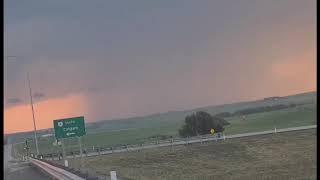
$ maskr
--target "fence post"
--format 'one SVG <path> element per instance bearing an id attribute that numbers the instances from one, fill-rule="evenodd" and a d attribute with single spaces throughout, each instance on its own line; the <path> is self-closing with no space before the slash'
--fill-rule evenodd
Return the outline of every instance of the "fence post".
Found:
<path id="1" fill-rule="evenodd" d="M 111 180 L 117 180 L 116 171 L 110 171 L 110 174 Z"/>
<path id="2" fill-rule="evenodd" d="M 65 167 L 68 167 L 68 160 L 66 158 L 64 161 Z"/>

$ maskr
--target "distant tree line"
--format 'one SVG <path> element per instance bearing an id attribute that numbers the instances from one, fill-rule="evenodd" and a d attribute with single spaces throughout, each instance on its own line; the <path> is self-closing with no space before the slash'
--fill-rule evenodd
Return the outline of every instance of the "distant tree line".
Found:
<path id="1" fill-rule="evenodd" d="M 265 101 L 274 100 L 276 100 L 281 98 L 283 97 L 276 96 L 272 96 L 274 97 L 270 97 L 264 98 Z"/>
<path id="2" fill-rule="evenodd" d="M 292 108 L 298 106 L 295 104 L 291 104 L 287 105 L 279 104 L 281 105 L 268 106 L 264 106 L 260 107 L 252 108 L 245 109 L 234 112 L 235 113 L 225 112 L 219 113 L 215 115 L 216 117 L 225 118 L 234 116 L 243 115 L 247 115 L 256 113 L 267 112 L 278 110 L 289 108 Z"/>

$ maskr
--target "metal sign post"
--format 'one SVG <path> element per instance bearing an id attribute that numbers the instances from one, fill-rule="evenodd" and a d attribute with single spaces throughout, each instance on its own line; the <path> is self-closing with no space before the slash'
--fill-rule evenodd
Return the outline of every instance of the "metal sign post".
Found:
<path id="1" fill-rule="evenodd" d="M 83 162 L 82 151 L 83 153 L 82 148 L 81 137 L 78 137 L 79 144 L 80 154 L 80 167 L 83 167 Z"/>
<path id="2" fill-rule="evenodd" d="M 25 148 L 24 146 L 25 151 L 25 155 L 26 159 L 25 159 L 26 161 L 29 154 L 29 147 L 27 139 L 25 142 Z"/>
<path id="3" fill-rule="evenodd" d="M 66 158 L 65 147 L 63 139 L 66 138 L 77 137 L 79 142 L 80 154 L 81 162 L 80 166 L 82 167 L 83 163 L 82 152 L 83 152 L 82 148 L 81 137 L 82 136 L 86 134 L 85 128 L 84 117 L 82 116 L 80 117 L 76 117 L 64 119 L 55 120 L 53 121 L 54 125 L 55 136 L 57 140 L 61 140 L 62 147 L 63 151 L 63 159 L 66 167 L 68 166 L 68 162 Z"/>
<path id="4" fill-rule="evenodd" d="M 61 139 L 62 151 L 63 161 L 65 165 L 66 167 L 67 165 L 67 163 L 65 149 L 65 144 L 63 139 Z"/>

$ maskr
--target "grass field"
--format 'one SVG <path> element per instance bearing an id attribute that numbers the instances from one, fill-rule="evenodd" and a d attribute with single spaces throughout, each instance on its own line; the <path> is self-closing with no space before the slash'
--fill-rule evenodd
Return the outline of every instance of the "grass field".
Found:
<path id="1" fill-rule="evenodd" d="M 299 104 L 304 104 L 293 108 L 285 109 L 263 113 L 259 113 L 248 115 L 243 121 L 241 117 L 231 117 L 226 119 L 232 124 L 225 127 L 225 134 L 229 135 L 234 134 L 270 130 L 274 128 L 274 124 L 278 129 L 283 128 L 317 124 L 316 123 L 316 95 L 315 92 L 307 93 L 284 97 L 280 99 L 276 102 L 268 100 L 260 100 L 249 102 L 244 102 L 229 104 L 218 106 L 212 106 L 186 111 L 178 111 L 159 114 L 155 114 L 148 116 L 131 118 L 120 120 L 106 121 L 88 124 L 86 129 L 88 133 L 84 136 L 82 141 L 85 148 L 92 149 L 93 146 L 98 147 L 106 147 L 117 146 L 123 144 L 138 144 L 156 140 L 150 137 L 160 135 L 178 137 L 178 129 L 183 125 L 185 116 L 194 111 L 203 110 L 213 114 L 220 112 L 233 112 L 241 109 L 278 104 L 288 104 L 292 103 Z M 53 137 L 45 138 L 39 137 L 39 146 L 40 152 L 44 154 L 51 153 L 61 152 L 61 147 L 52 145 L 54 141 Z M 65 139 L 66 149 L 68 151 L 78 150 L 78 143 L 77 139 Z M 19 144 L 14 146 L 15 150 L 20 154 L 24 152 L 24 144 Z M 29 133 L 24 133 L 16 137 L 23 140 L 28 137 L 32 139 L 32 136 L 26 135 Z M 28 142 L 31 146 L 31 152 L 35 152 L 35 148 L 33 139 Z"/>
<path id="2" fill-rule="evenodd" d="M 252 114 L 248 116 L 247 115 L 243 121 L 241 117 L 236 117 L 226 118 L 232 124 L 226 127 L 225 132 L 227 134 L 234 134 L 251 132 L 255 132 L 269 130 L 273 129 L 275 125 L 278 129 L 283 128 L 303 126 L 309 125 L 313 125 L 317 123 L 316 118 L 316 106 L 311 104 L 306 105 L 298 106 L 294 108 L 285 109 L 276 111 L 261 113 Z"/>
<path id="3" fill-rule="evenodd" d="M 148 179 L 176 179 L 237 179 L 241 180 L 256 179 L 316 179 L 316 129 L 310 130 L 297 131 L 250 137 L 243 138 L 231 139 L 224 141 L 212 142 L 205 144 L 194 144 L 189 146 L 185 146 L 165 147 L 154 149 L 145 150 L 138 152 L 120 153 L 96 157 L 89 157 L 84 160 L 85 168 L 89 172 L 106 176 L 112 170 L 116 170 L 118 175 L 122 180 L 131 179 L 137 179 L 141 180 Z M 75 168 L 79 167 L 79 160 L 70 160 L 70 165 Z"/>
<path id="4" fill-rule="evenodd" d="M 228 135 L 242 133 L 264 131 L 273 129 L 275 124 L 278 129 L 281 128 L 295 127 L 299 126 L 312 125 L 316 124 L 316 108 L 315 104 L 308 104 L 300 106 L 292 108 L 262 113 L 253 114 L 246 116 L 245 120 L 238 116 L 225 119 L 231 123 L 225 127 L 225 134 Z M 104 132 L 86 135 L 83 139 L 84 148 L 92 149 L 93 146 L 98 147 L 106 147 L 117 146 L 121 144 L 136 144 L 145 143 L 149 141 L 155 141 L 149 138 L 156 135 L 163 135 L 177 137 L 178 135 L 178 129 L 183 125 L 183 121 L 166 123 L 161 126 L 153 126 L 129 129 L 125 130 Z M 39 142 L 40 146 L 39 145 L 40 152 L 45 153 L 43 154 L 61 152 L 61 147 L 52 145 L 54 138 L 40 138 Z M 69 151 L 78 150 L 78 143 L 77 139 L 70 138 L 65 140 L 66 150 Z M 22 153 L 24 144 L 20 144 L 15 146 L 18 152 Z M 31 140 L 30 144 L 31 146 L 31 152 L 35 150 L 34 144 Z"/>

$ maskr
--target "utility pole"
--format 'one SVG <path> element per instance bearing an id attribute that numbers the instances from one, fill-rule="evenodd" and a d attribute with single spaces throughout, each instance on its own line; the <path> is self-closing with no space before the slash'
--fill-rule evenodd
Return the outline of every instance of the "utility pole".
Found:
<path id="1" fill-rule="evenodd" d="M 32 91 L 30 83 L 29 73 L 27 73 L 27 77 L 29 89 L 30 97 L 30 101 L 32 112 L 33 119 L 34 131 L 34 136 L 36 148 L 37 156 L 39 155 L 39 151 L 38 144 L 37 135 L 36 130 L 37 132 L 35 120 L 34 109 L 33 104 Z"/>
<path id="2" fill-rule="evenodd" d="M 32 96 L 32 92 L 30 82 L 29 73 L 27 73 L 27 79 L 28 83 L 27 81 L 29 88 L 30 98 L 30 102 L 32 110 L 33 121 L 34 131 L 34 137 L 36 146 L 36 150 L 38 156 L 39 155 L 39 151 L 37 137 L 36 130 L 37 132 L 36 128 L 35 117 L 34 112 L 33 101 Z M 5 58 L 8 62 L 9 60 L 9 58 L 17 58 L 17 56 L 5 56 Z"/>

